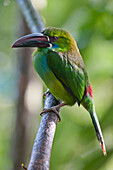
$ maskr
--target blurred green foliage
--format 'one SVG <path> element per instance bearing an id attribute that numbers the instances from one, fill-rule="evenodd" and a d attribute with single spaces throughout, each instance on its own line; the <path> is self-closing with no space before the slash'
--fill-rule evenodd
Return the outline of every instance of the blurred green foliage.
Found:
<path id="1" fill-rule="evenodd" d="M 39 11 L 45 22 L 46 26 L 62 27 L 71 33 L 76 40 L 88 71 L 90 80 L 93 88 L 96 111 L 102 128 L 107 150 L 107 157 L 103 156 L 101 149 L 97 140 L 91 120 L 87 112 L 81 107 L 75 106 L 62 108 L 61 114 L 62 122 L 57 124 L 57 128 L 52 151 L 50 170 L 96 170 L 94 169 L 103 170 L 113 170 L 113 95 L 113 0 L 82 0 L 84 1 L 76 0 L 59 0 L 55 1 L 51 0 L 47 0 L 47 6 Z M 16 8 L 17 4 L 10 0 L 5 1 L 5 5 L 3 0 L 1 0 L 0 5 L 0 170 L 8 170 L 12 168 L 11 149 L 12 135 L 14 131 L 15 117 L 14 111 L 16 94 L 17 94 L 16 61 L 14 54 L 12 54 L 11 46 L 13 41 L 19 26 Z"/>

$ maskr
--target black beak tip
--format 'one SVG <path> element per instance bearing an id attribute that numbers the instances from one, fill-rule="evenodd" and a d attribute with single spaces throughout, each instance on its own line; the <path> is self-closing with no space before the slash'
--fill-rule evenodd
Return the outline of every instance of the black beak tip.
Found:
<path id="1" fill-rule="evenodd" d="M 14 44 L 13 43 L 12 48 L 14 48 Z"/>
<path id="2" fill-rule="evenodd" d="M 14 48 L 18 47 L 18 43 L 17 45 L 15 41 L 12 46 L 12 48 Z"/>

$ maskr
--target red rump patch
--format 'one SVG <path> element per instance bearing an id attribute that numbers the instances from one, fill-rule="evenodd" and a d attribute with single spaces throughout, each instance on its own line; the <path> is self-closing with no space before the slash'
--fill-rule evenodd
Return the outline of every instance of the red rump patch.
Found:
<path id="1" fill-rule="evenodd" d="M 85 92 L 88 97 L 88 94 L 90 94 L 90 95 L 93 99 L 93 93 L 92 86 L 90 85 L 86 88 L 86 92 Z"/>

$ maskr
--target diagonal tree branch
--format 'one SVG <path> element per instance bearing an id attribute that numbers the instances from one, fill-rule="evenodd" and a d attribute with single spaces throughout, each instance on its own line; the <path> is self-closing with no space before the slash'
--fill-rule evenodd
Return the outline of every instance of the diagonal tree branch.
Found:
<path id="1" fill-rule="evenodd" d="M 32 153 L 30 161 L 28 168 L 28 170 L 33 170 L 37 169 L 42 170 L 40 169 L 49 170 L 50 163 L 50 159 L 52 146 L 54 136 L 56 128 L 57 121 L 58 119 L 57 115 L 51 112 L 52 113 L 47 113 L 43 115 L 38 131 L 36 137 L 34 144 Z M 55 105 L 59 104 L 59 102 L 51 95 L 53 94 L 47 94 L 47 96 L 45 100 L 45 107 L 43 108 L 49 108 Z"/>
<path id="2" fill-rule="evenodd" d="M 30 0 L 17 0 L 18 3 L 20 7 L 22 13 L 28 25 L 28 26 L 32 33 L 41 32 L 43 30 L 44 30 L 45 27 L 43 21 L 42 21 L 40 16 L 33 7 Z"/>
<path id="3" fill-rule="evenodd" d="M 33 148 L 31 157 L 30 162 L 28 168 L 28 170 L 32 170 L 39 169 L 49 170 L 50 162 L 50 158 L 52 145 L 57 123 L 58 119 L 55 113 L 53 112 L 49 113 L 47 113 L 42 116 L 42 119 L 40 124 L 39 129 L 37 133 Z M 32 33 L 41 31 L 44 29 L 44 25 L 38 13 L 36 12 L 31 3 L 30 0 L 17 0 L 18 3 L 20 7 L 24 17 Z M 46 97 L 45 102 L 45 104 L 44 108 L 49 108 L 58 104 L 59 104 L 59 101 L 58 101 L 54 98 L 52 94 L 48 94 Z"/>

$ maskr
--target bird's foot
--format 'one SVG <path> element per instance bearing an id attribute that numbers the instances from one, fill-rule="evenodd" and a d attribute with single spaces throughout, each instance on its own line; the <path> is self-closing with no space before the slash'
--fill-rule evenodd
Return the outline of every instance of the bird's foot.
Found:
<path id="1" fill-rule="evenodd" d="M 46 91 L 43 95 L 43 99 L 45 100 L 46 95 L 51 93 L 48 89 L 47 92 Z"/>
<path id="2" fill-rule="evenodd" d="M 42 109 L 44 110 L 40 113 L 41 117 L 44 113 L 48 112 L 52 112 L 51 111 L 55 113 L 56 114 L 58 118 L 58 122 L 62 121 L 61 120 L 61 118 L 57 110 L 55 109 L 57 108 L 52 107 L 48 109 Z"/>
<path id="3" fill-rule="evenodd" d="M 42 109 L 44 110 L 40 113 L 41 117 L 44 113 L 48 112 L 52 112 L 51 111 L 55 113 L 56 114 L 58 118 L 58 123 L 59 121 L 60 123 L 61 119 L 60 115 L 57 110 L 61 107 L 67 104 L 63 103 L 60 103 L 60 104 L 47 109 Z"/>

